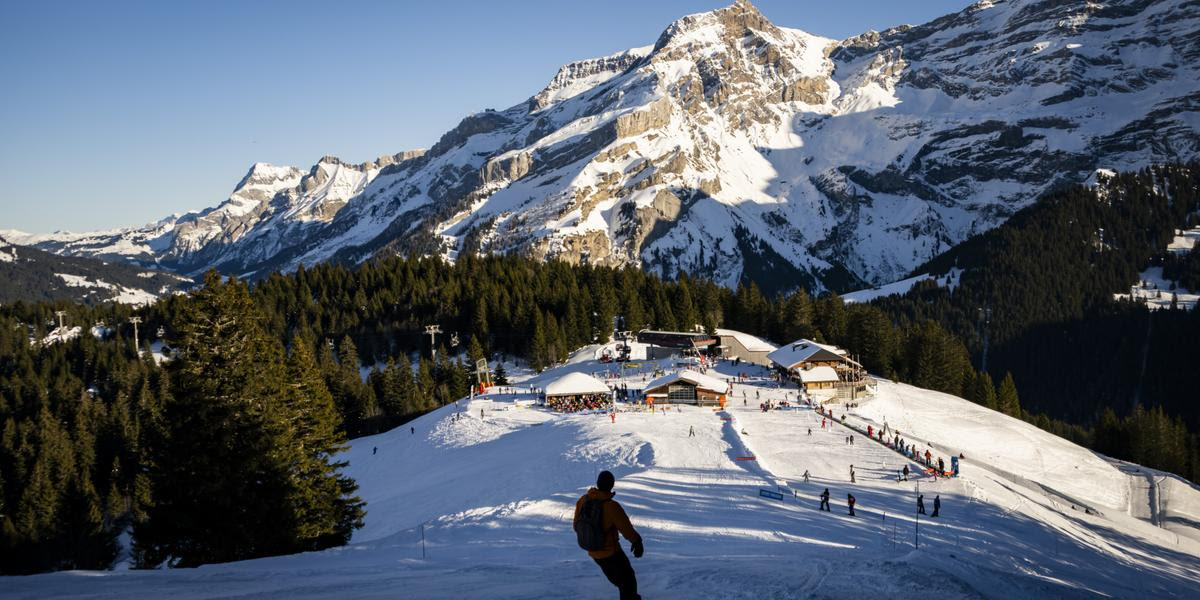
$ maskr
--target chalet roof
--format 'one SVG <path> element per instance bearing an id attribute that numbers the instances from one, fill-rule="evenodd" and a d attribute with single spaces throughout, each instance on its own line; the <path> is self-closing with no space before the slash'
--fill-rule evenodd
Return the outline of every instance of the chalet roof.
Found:
<path id="1" fill-rule="evenodd" d="M 803 362 L 830 361 L 846 362 L 852 364 L 858 364 L 846 357 L 846 351 L 838 347 L 819 343 L 806 339 L 802 339 L 780 347 L 767 355 L 768 359 L 782 367 L 790 369 Z"/>
<path id="2" fill-rule="evenodd" d="M 734 330 L 717 328 L 715 331 L 717 336 L 726 337 L 733 337 L 743 346 L 749 351 L 755 352 L 760 351 L 771 352 L 776 350 L 776 346 L 755 336 Z"/>
<path id="3" fill-rule="evenodd" d="M 801 369 L 796 372 L 803 383 L 812 383 L 835 382 L 839 380 L 838 374 L 832 367 L 826 366 L 819 366 L 808 369 Z"/>
<path id="4" fill-rule="evenodd" d="M 685 369 L 659 377 L 649 382 L 644 389 L 648 391 L 681 381 L 690 383 L 701 389 L 717 393 L 725 393 L 728 389 L 728 382 L 694 371 Z"/>
<path id="5" fill-rule="evenodd" d="M 589 394 L 609 394 L 610 390 L 607 384 L 595 377 L 581 372 L 571 372 L 553 381 L 545 387 L 545 396 L 565 396 Z"/>

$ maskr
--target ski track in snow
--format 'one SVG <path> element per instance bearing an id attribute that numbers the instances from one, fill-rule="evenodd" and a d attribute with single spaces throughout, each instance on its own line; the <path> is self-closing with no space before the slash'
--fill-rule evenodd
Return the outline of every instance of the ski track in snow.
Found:
<path id="1" fill-rule="evenodd" d="M 575 500 L 605 467 L 617 474 L 617 495 L 646 541 L 646 556 L 633 562 L 646 598 L 859 598 L 863 597 L 986 598 L 1195 597 L 1200 590 L 1200 545 L 1194 529 L 1200 491 L 1189 484 L 1172 483 L 1172 507 L 1180 516 L 1169 531 L 1129 514 L 1148 473 L 1134 466 L 1101 457 L 1018 421 L 948 395 L 881 381 L 877 396 L 848 411 L 847 426 L 890 425 L 921 448 L 928 439 L 938 456 L 964 451 L 961 478 L 933 480 L 893 450 L 839 424 L 820 428 L 821 417 L 809 408 L 760 412 L 757 399 L 779 401 L 796 394 L 759 377 L 735 385 L 726 412 L 688 406 L 662 413 L 620 412 L 614 424 L 603 414 L 560 415 L 516 404 L 513 394 L 447 406 L 392 431 L 354 441 L 347 457 L 367 507 L 366 525 L 347 546 L 326 551 L 178 570 L 66 572 L 0 580 L 4 598 L 90 597 L 255 598 L 610 598 L 616 592 L 575 543 L 570 524 Z M 587 355 L 524 383 L 540 386 L 569 371 L 597 372 L 610 368 Z M 919 489 L 931 510 L 935 493 L 943 500 L 941 517 L 919 519 L 920 547 L 915 549 L 915 496 Z M 828 486 L 833 512 L 817 512 L 817 495 Z M 652 361 L 621 381 L 640 388 Z M 1065 494 L 1096 508 L 1099 515 L 1073 509 Z M 760 497 L 759 488 L 785 491 L 783 502 Z M 914 473 L 912 481 L 897 482 L 896 473 L 906 462 Z M 720 365 L 723 378 L 756 367 Z M 847 492 L 857 496 L 856 517 L 846 515 Z M 849 465 L 856 467 L 857 483 L 849 484 Z"/>

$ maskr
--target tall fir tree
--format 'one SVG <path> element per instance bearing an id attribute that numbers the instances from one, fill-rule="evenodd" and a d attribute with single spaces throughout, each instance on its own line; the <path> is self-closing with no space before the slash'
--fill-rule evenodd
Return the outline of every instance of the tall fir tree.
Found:
<path id="1" fill-rule="evenodd" d="M 284 397 L 284 410 L 288 418 L 286 457 L 289 477 L 288 504 L 293 513 L 297 548 L 304 550 L 317 550 L 347 543 L 353 531 L 363 525 L 364 503 L 354 495 L 358 483 L 340 471 L 348 463 L 336 461 L 334 456 L 346 450 L 346 440 L 334 402 L 319 372 L 310 347 L 303 339 L 297 339 L 287 362 L 287 380 Z"/>
<path id="2" fill-rule="evenodd" d="M 1006 374 L 1000 385 L 996 396 L 996 400 L 999 410 L 1005 414 L 1015 417 L 1020 418 L 1022 413 L 1015 382 L 1011 372 Z"/>
<path id="3" fill-rule="evenodd" d="M 292 552 L 332 544 L 350 532 L 327 523 L 335 511 L 320 507 L 356 505 L 353 499 L 338 500 L 347 492 L 335 472 L 317 473 L 330 467 L 325 459 L 336 447 L 329 433 L 337 424 L 326 417 L 334 404 L 318 375 L 309 349 L 302 344 L 292 370 L 262 368 L 285 363 L 280 342 L 266 335 L 262 318 L 245 285 L 233 279 L 226 283 L 213 271 L 174 324 L 179 355 L 171 364 L 172 393 L 163 410 L 160 427 L 152 441 L 148 474 L 155 498 L 146 522 L 134 528 L 134 549 L 139 565 L 154 566 L 169 560 L 170 566 L 189 566 Z M 289 385 L 288 375 L 300 379 Z M 353 528 L 354 517 L 343 525 Z"/>

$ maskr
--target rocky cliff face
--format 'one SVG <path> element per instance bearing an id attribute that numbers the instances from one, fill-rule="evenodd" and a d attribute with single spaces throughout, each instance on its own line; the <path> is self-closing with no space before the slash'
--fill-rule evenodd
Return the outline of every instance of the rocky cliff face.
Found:
<path id="1" fill-rule="evenodd" d="M 394 156 L 387 165 L 351 167 L 326 159 L 306 175 L 293 170 L 254 169 L 225 205 L 141 231 L 145 257 L 191 272 L 214 263 L 237 272 L 283 269 L 326 260 L 357 262 L 384 251 L 438 254 L 453 258 L 464 252 L 517 252 L 578 262 L 643 266 L 671 275 L 681 269 L 731 284 L 751 278 L 769 288 L 835 289 L 888 281 L 977 231 L 992 227 L 1051 187 L 1084 180 L 1097 168 L 1131 169 L 1150 163 L 1193 158 L 1200 152 L 1200 4 L 1183 0 L 987 0 L 921 26 L 896 28 L 837 41 L 774 25 L 750 3 L 740 0 L 729 7 L 680 19 L 666 28 L 654 45 L 564 66 L 545 89 L 515 107 L 468 116 L 422 156 Z"/>

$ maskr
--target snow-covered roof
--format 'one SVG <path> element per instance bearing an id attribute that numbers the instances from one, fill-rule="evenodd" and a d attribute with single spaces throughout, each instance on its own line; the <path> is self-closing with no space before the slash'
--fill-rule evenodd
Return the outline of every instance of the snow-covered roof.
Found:
<path id="1" fill-rule="evenodd" d="M 749 351 L 756 352 L 760 351 L 769 352 L 774 351 L 777 347 L 755 336 L 734 330 L 717 328 L 715 331 L 718 336 L 728 336 L 734 338 Z"/>
<path id="2" fill-rule="evenodd" d="M 691 370 L 683 370 L 665 375 L 655 379 L 646 384 L 645 390 L 649 390 L 680 381 L 691 383 L 701 389 L 718 393 L 725 393 L 728 388 L 728 383 L 722 380 Z"/>
<path id="3" fill-rule="evenodd" d="M 828 366 L 818 366 L 810 369 L 802 369 L 798 371 L 798 375 L 801 381 L 805 383 L 812 383 L 838 381 L 839 377 L 834 369 Z"/>
<path id="4" fill-rule="evenodd" d="M 785 368 L 791 368 L 806 361 L 838 360 L 854 363 L 846 355 L 846 351 L 835 346 L 820 344 L 811 340 L 802 339 L 780 347 L 767 355 L 768 359 Z"/>
<path id="5" fill-rule="evenodd" d="M 548 384 L 545 389 L 546 396 L 563 396 L 589 394 L 608 394 L 610 390 L 607 384 L 593 376 L 579 372 L 571 372 Z"/>

